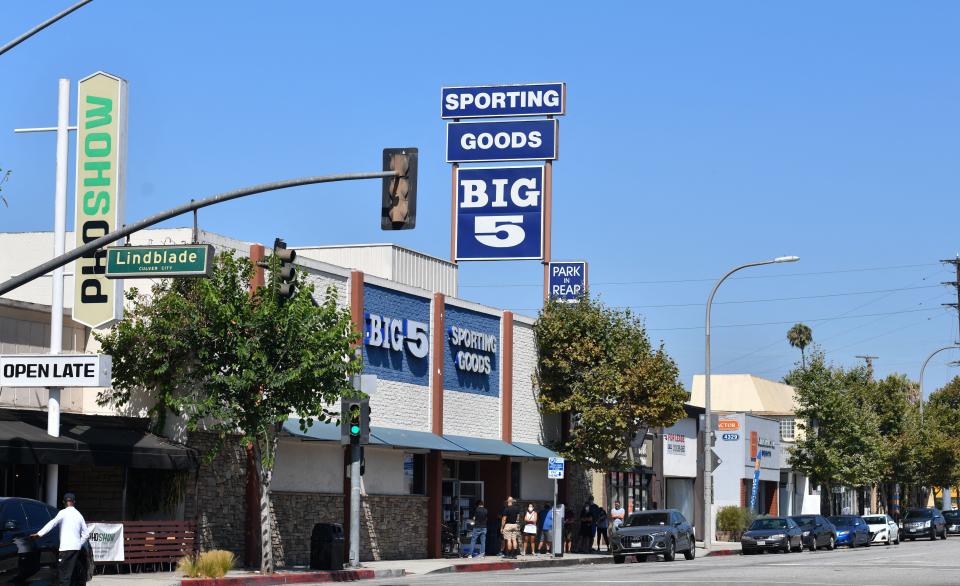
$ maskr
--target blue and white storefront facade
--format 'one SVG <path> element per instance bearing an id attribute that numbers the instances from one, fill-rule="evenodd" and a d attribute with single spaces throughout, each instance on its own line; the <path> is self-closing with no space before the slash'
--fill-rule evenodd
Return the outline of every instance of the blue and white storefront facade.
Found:
<path id="1" fill-rule="evenodd" d="M 546 476 L 546 458 L 553 453 L 543 446 L 557 440 L 560 418 L 540 415 L 532 380 L 536 362 L 532 319 L 469 301 L 300 257 L 297 262 L 320 291 L 333 285 L 342 304 L 350 309 L 356 329 L 363 333 L 361 345 L 365 375 L 376 376 L 375 390 L 369 390 L 371 410 L 371 444 L 365 448 L 364 461 L 361 559 L 439 557 L 451 547 L 450 538 L 472 514 L 475 500 L 484 499 L 494 517 L 507 495 L 523 501 L 547 502 L 553 499 L 553 486 Z M 303 528 L 315 522 L 345 522 L 349 480 L 345 475 L 345 453 L 339 442 L 339 429 L 331 425 L 317 425 L 304 434 L 293 418 L 285 428 L 278 452 L 273 487 L 278 532 L 287 565 L 298 563 L 309 553 L 309 531 L 303 539 Z"/>

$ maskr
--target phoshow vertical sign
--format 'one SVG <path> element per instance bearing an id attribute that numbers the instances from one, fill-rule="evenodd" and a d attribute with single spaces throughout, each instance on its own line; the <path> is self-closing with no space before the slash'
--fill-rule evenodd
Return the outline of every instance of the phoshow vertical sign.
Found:
<path id="1" fill-rule="evenodd" d="M 127 110 L 127 81 L 101 71 L 81 80 L 78 87 L 75 221 L 76 247 L 96 239 L 118 228 L 123 223 Z M 107 249 L 99 249 L 78 259 L 75 264 L 73 319 L 90 327 L 99 327 L 121 318 L 123 309 L 122 280 L 111 280 L 106 277 Z"/>

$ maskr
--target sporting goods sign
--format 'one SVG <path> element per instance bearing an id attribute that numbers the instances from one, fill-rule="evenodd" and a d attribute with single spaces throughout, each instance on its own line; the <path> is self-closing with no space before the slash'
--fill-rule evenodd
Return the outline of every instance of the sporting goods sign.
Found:
<path id="1" fill-rule="evenodd" d="M 474 162 L 552 160 L 557 158 L 558 136 L 558 120 L 514 120 L 509 121 L 457 122 L 447 123 L 447 162 Z"/>

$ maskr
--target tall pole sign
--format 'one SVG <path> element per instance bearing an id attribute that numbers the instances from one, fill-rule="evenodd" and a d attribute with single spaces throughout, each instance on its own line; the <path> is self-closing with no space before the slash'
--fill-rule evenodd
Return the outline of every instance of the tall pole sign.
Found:
<path id="1" fill-rule="evenodd" d="M 544 299 L 548 292 L 548 267 L 551 257 L 552 165 L 558 157 L 559 124 L 555 117 L 566 113 L 566 85 L 562 82 L 546 83 L 445 87 L 441 89 L 441 117 L 447 121 L 446 161 L 453 164 L 452 185 L 451 257 L 452 262 L 472 260 L 540 260 L 544 266 Z M 542 167 L 463 167 L 461 164 L 544 160 Z M 460 120 L 481 118 L 520 118 L 512 120 Z"/>
<path id="2" fill-rule="evenodd" d="M 127 82 L 120 78 L 101 71 L 79 81 L 77 123 L 77 155 L 75 216 L 76 245 L 81 246 L 117 229 L 123 223 L 127 110 Z M 75 265 L 73 319 L 90 327 L 99 327 L 121 318 L 123 309 L 122 281 L 107 279 L 107 250 L 96 250 L 77 260 Z"/>

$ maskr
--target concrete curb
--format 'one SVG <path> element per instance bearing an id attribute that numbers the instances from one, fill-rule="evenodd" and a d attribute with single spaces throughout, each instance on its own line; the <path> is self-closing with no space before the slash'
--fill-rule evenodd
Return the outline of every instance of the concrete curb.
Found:
<path id="1" fill-rule="evenodd" d="M 717 550 L 713 550 L 699 555 L 702 557 L 728 556 L 731 555 L 741 555 L 741 550 L 737 549 L 719 549 Z"/>
<path id="2" fill-rule="evenodd" d="M 406 575 L 405 569 L 390 569 L 380 570 L 360 569 L 358 570 L 323 571 L 287 573 L 279 572 L 272 575 L 252 575 L 228 576 L 221 578 L 208 578 L 184 579 L 180 581 L 181 586 L 268 586 L 288 584 L 305 584 L 339 582 L 348 582 L 379 578 L 402 577 Z"/>
<path id="3" fill-rule="evenodd" d="M 426 574 L 434 574 L 482 572 L 512 570 L 532 568 L 565 567 L 583 565 L 606 564 L 612 563 L 612 556 L 599 556 L 594 558 L 559 558 L 532 560 L 503 560 L 463 564 L 455 564 L 427 572 Z"/>

